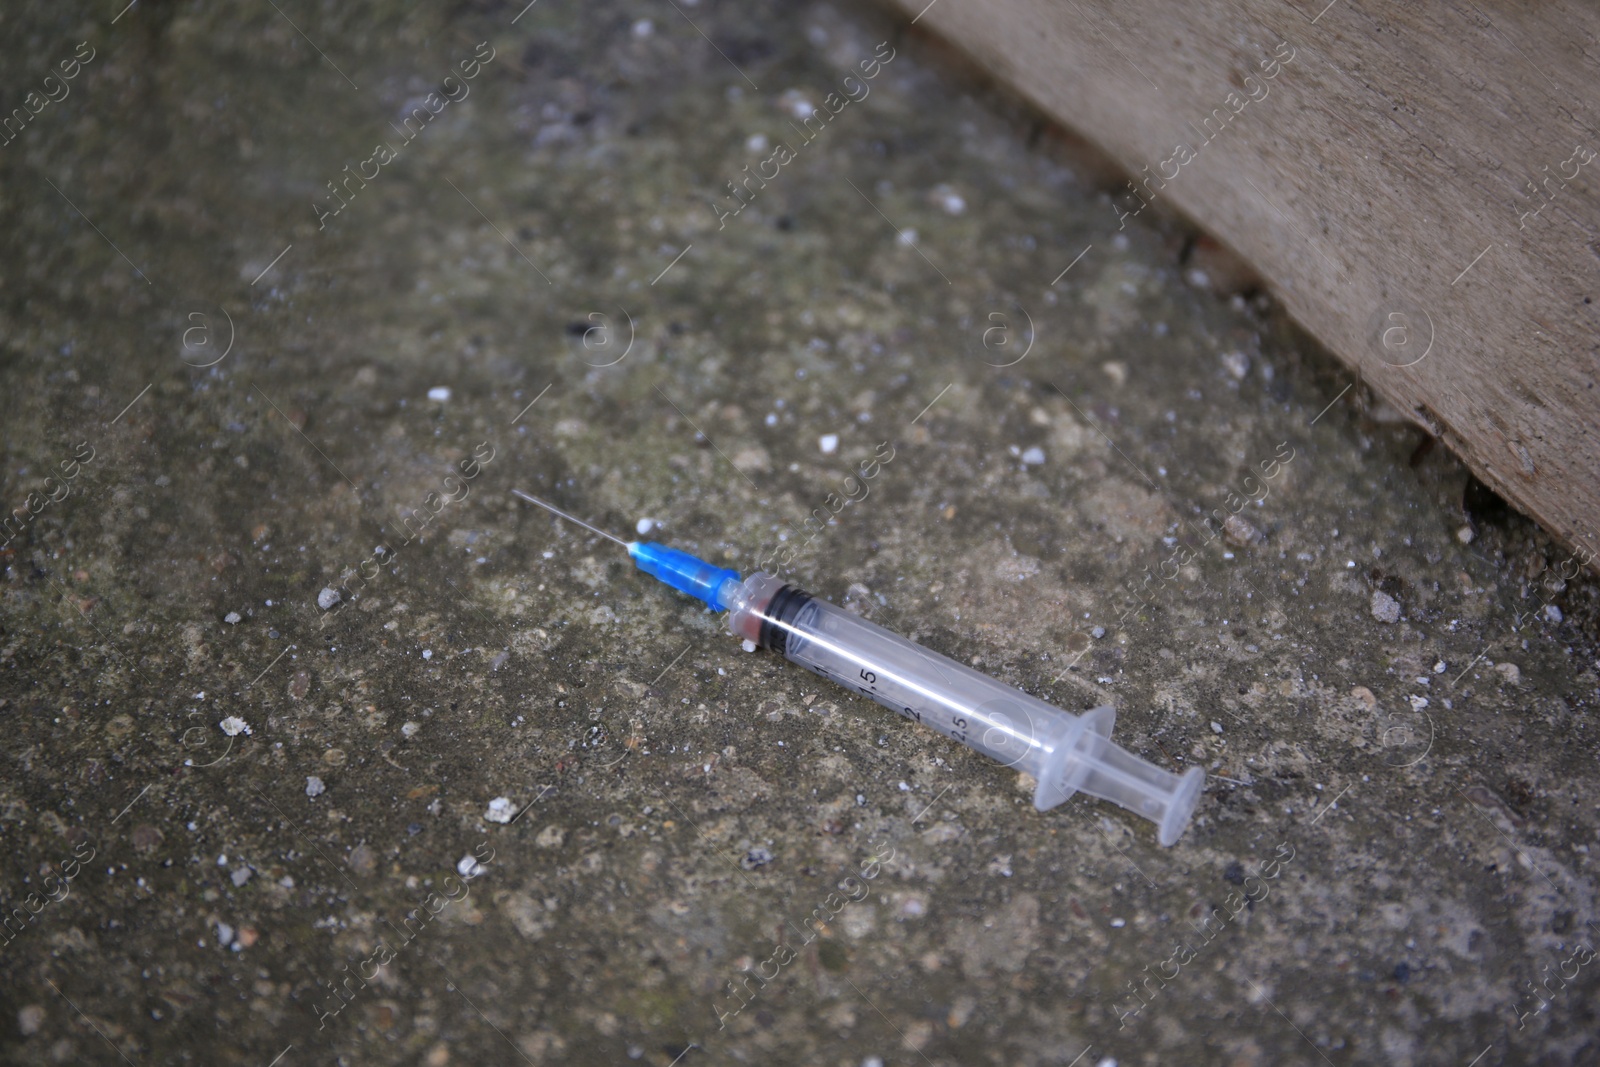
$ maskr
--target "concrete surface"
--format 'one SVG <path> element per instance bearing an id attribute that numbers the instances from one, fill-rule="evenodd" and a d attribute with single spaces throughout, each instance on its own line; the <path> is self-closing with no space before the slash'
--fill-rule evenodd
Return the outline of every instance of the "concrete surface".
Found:
<path id="1" fill-rule="evenodd" d="M 10 1063 L 297 1064 L 1560 1064 L 1596 1059 L 1596 596 L 1577 568 L 1247 289 L 1214 247 L 1151 211 L 1119 233 L 1102 165 L 887 16 L 823 6 L 603 3 L 319 6 L 295 1 L 258 10 L 141 3 L 122 12 L 34 6 L 0 22 L 9 107 L 86 41 L 94 57 L 0 154 L 6 249 L 0 280 L 7 539 L 0 599 L 0 903 L 0 1057 Z M 615 546 L 510 499 L 513 486 L 543 494 L 607 529 L 649 535 L 747 570 L 831 499 L 863 494 L 792 558 L 791 580 L 1072 711 L 1113 703 L 1120 742 L 1172 769 L 1203 765 L 1212 776 L 1192 827 L 1168 850 L 1142 821 L 1083 797 L 1040 815 L 1018 775 L 726 635 L 717 619 L 634 571 Z M 796 110 L 861 93 L 803 139 Z M 726 183 L 774 158 L 735 216 Z M 892 456 L 864 486 L 845 478 L 887 444 Z M 871 83 L 843 80 L 880 51 Z"/>

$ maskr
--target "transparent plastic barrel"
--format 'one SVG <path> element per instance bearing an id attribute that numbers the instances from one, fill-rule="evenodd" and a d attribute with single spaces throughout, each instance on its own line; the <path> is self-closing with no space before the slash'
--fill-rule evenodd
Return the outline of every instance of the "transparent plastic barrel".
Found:
<path id="1" fill-rule="evenodd" d="M 1158 823 L 1161 844 L 1174 843 L 1192 815 L 1205 775 L 1197 767 L 1178 777 L 1127 752 L 1108 739 L 1116 716 L 1111 707 L 1098 707 L 1080 716 L 1068 713 L 759 572 L 722 598 L 730 607 L 729 627 L 735 634 L 781 650 L 788 660 L 880 703 L 913 722 L 933 728 L 1003 764 L 1031 774 L 1037 782 L 1034 801 L 1040 811 L 1056 806 L 1080 790 L 1116 803 Z"/>

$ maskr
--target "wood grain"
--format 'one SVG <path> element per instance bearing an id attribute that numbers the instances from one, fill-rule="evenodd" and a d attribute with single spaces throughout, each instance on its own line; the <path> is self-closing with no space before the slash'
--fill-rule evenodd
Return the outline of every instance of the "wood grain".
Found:
<path id="1" fill-rule="evenodd" d="M 1358 5 L 1349 0 L 1109 3 L 1105 0 L 912 0 L 891 0 L 927 29 L 952 42 L 1067 127 L 1098 145 L 1138 179 L 1164 173 L 1144 189 L 1228 243 L 1258 269 L 1289 312 L 1387 400 L 1443 440 L 1486 483 L 1600 566 L 1600 271 L 1600 158 L 1581 162 L 1600 148 L 1600 7 L 1573 3 Z M 1260 65 L 1286 42 L 1294 56 L 1267 79 Z M 1194 157 L 1179 165 L 1173 151 L 1184 143 Z"/>

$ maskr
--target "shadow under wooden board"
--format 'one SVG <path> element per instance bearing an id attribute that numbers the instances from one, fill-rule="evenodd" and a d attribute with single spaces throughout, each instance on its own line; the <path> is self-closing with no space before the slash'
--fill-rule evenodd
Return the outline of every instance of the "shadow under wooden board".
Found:
<path id="1" fill-rule="evenodd" d="M 1367 10 L 1342 0 L 1113 4 L 1106 0 L 890 0 L 921 29 L 945 38 L 1062 124 L 1106 151 L 1131 175 L 1107 213 L 1109 232 L 1154 202 L 1178 210 L 1233 247 L 1258 270 L 1286 309 L 1379 394 L 1461 456 L 1474 473 L 1600 570 L 1600 262 L 1600 78 L 1582 43 L 1600 38 L 1600 9 L 1570 2 L 1531 7 L 1486 3 Z"/>

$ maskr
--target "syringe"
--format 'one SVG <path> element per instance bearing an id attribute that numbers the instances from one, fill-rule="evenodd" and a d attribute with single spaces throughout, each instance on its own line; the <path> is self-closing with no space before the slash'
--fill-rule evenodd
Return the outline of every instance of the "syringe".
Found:
<path id="1" fill-rule="evenodd" d="M 661 544 L 622 540 L 518 489 L 513 494 L 623 546 L 639 569 L 729 615 L 729 630 L 736 636 L 773 651 L 827 679 L 870 698 L 913 721 L 932 728 L 1036 780 L 1035 808 L 1046 811 L 1080 791 L 1115 803 L 1158 824 L 1158 843 L 1169 847 L 1182 835 L 1198 802 L 1206 774 L 1198 766 L 1176 776 L 1124 750 L 1109 738 L 1116 714 L 1110 706 L 1099 706 L 1081 715 L 1070 714 L 841 609 L 759 570 L 742 582 L 738 573 Z"/>

